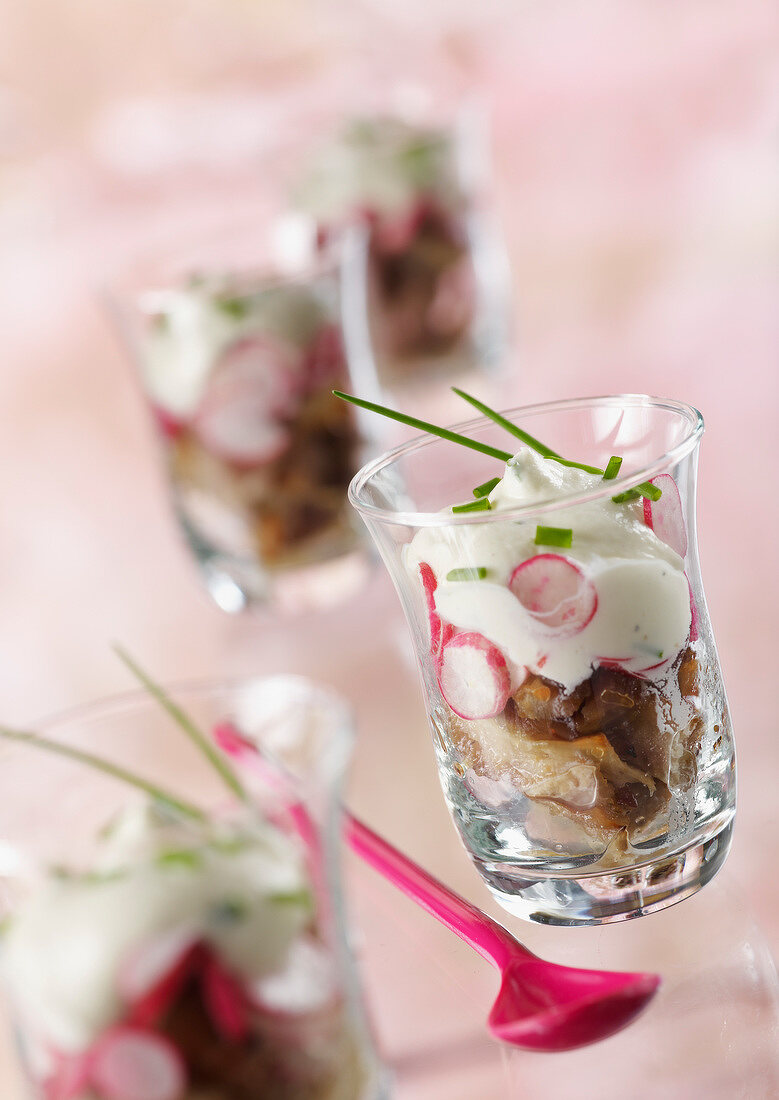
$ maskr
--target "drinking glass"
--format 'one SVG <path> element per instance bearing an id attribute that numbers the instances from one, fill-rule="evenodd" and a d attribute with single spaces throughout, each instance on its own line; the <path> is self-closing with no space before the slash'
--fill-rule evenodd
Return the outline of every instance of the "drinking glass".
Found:
<path id="1" fill-rule="evenodd" d="M 365 1020 L 355 965 L 347 939 L 339 869 L 340 793 L 352 741 L 349 713 L 335 695 L 297 676 L 272 677 L 186 686 L 173 695 L 207 738 L 223 744 L 244 736 L 257 746 L 258 770 L 241 775 L 247 797 L 240 799 L 166 711 L 146 694 L 126 694 L 45 723 L 36 731 L 63 747 L 95 754 L 150 781 L 165 797 L 150 796 L 105 772 L 25 743 L 0 743 L 5 792 L 0 807 L 0 979 L 31 1097 L 66 1100 L 240 1100 L 261 1096 L 274 1100 L 381 1100 L 386 1086 Z M 194 806 L 206 820 L 188 813 Z"/>
<path id="2" fill-rule="evenodd" d="M 368 527 L 396 586 L 414 642 L 444 795 L 466 849 L 493 895 L 510 912 L 537 922 L 576 925 L 622 920 L 662 908 L 695 892 L 717 872 L 729 849 L 735 798 L 734 752 L 724 687 L 701 582 L 695 521 L 698 448 L 704 428 L 700 413 L 684 403 L 631 395 L 565 401 L 511 410 L 505 416 L 564 457 L 604 468 L 612 454 L 624 459 L 616 480 L 589 479 L 586 487 L 491 511 L 451 512 L 451 505 L 468 498 L 473 488 L 504 471 L 495 459 L 432 436 L 422 436 L 367 464 L 350 486 L 350 499 Z M 460 433 L 504 451 L 511 436 L 489 419 L 459 425 Z M 574 532 L 571 551 L 537 545 L 542 527 Z M 651 479 L 658 499 L 609 500 Z M 621 509 L 630 509 L 633 550 L 622 550 Z"/>
<path id="3" fill-rule="evenodd" d="M 472 104 L 447 113 L 402 111 L 397 103 L 331 122 L 328 136 L 310 140 L 291 186 L 291 205 L 324 244 L 349 225 L 362 224 L 368 232 L 367 282 L 366 291 L 370 330 L 381 387 L 395 391 L 440 375 L 452 376 L 467 370 L 494 372 L 503 364 L 509 343 L 510 281 L 506 254 L 489 199 L 485 113 Z"/>
<path id="4" fill-rule="evenodd" d="M 334 603 L 351 593 L 364 579 L 368 565 L 361 533 L 347 502 L 347 484 L 371 451 L 374 428 L 331 394 L 333 387 L 375 394 L 375 375 L 361 309 L 364 253 L 355 233 L 340 239 L 321 255 L 297 256 L 294 265 L 282 265 L 273 258 L 270 237 L 241 222 L 164 249 L 137 264 L 111 289 L 110 302 L 137 366 L 137 374 L 155 421 L 169 478 L 173 511 L 212 597 L 226 611 L 239 611 L 257 602 L 295 610 Z M 357 341 L 360 349 L 347 354 L 346 345 Z"/>

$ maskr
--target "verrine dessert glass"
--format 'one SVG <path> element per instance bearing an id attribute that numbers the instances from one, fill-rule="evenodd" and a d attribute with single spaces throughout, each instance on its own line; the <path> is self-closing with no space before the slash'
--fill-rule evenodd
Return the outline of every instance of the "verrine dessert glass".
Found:
<path id="1" fill-rule="evenodd" d="M 364 394 L 376 385 L 368 340 L 358 331 L 359 351 L 347 355 L 346 345 L 360 326 L 364 252 L 353 235 L 339 240 L 324 254 L 300 260 L 294 270 L 280 269 L 250 226 L 241 238 L 242 256 L 237 260 L 229 240 L 205 238 L 139 262 L 112 291 L 113 310 L 134 357 L 143 391 L 153 414 L 169 477 L 173 509 L 213 598 L 227 611 L 239 611 L 249 604 L 267 602 L 290 608 L 331 602 L 350 592 L 366 568 L 360 529 L 347 503 L 347 484 L 370 452 L 370 425 L 332 396 L 331 389 L 345 384 Z"/>
<path id="2" fill-rule="evenodd" d="M 444 794 L 468 853 L 498 902 L 518 916 L 551 924 L 594 924 L 626 919 L 669 905 L 696 891 L 719 869 L 728 851 L 734 811 L 734 755 L 726 697 L 701 583 L 695 523 L 696 471 L 703 418 L 689 405 L 639 395 L 565 401 L 510 411 L 504 418 L 529 433 L 535 448 L 521 444 L 490 418 L 459 425 L 459 433 L 496 450 L 492 457 L 425 435 L 368 464 L 353 481 L 349 495 L 375 540 L 399 593 L 416 649 Z"/>
<path id="3" fill-rule="evenodd" d="M 505 253 L 487 198 L 484 117 L 479 111 L 464 109 L 449 121 L 421 120 L 390 110 L 343 119 L 326 138 L 314 142 L 292 186 L 291 204 L 324 246 L 349 225 L 360 224 L 368 230 L 367 301 L 371 333 L 381 385 L 394 389 L 440 373 L 451 375 L 476 366 L 481 370 L 497 369 L 506 353 L 509 338 L 510 282 Z"/>
<path id="4" fill-rule="evenodd" d="M 44 724 L 37 732 L 67 749 L 94 754 L 149 781 L 149 791 L 33 744 L 0 742 L 4 787 L 0 818 L 0 991 L 12 1022 L 30 1097 L 50 1100 L 380 1100 L 385 1088 L 361 1005 L 355 963 L 347 943 L 339 871 L 340 789 L 352 742 L 348 715 L 338 698 L 305 680 L 287 676 L 190 687 L 176 692 L 176 700 L 209 739 L 251 738 L 263 769 L 241 777 L 242 797 L 233 792 L 167 713 L 146 695 L 127 694 Z"/>

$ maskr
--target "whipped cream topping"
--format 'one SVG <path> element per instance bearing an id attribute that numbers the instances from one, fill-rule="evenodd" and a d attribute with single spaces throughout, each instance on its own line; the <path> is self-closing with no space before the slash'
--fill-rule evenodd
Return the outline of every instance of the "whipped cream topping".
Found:
<path id="1" fill-rule="evenodd" d="M 276 342 L 288 360 L 307 345 L 326 318 L 324 303 L 317 300 L 315 293 L 300 285 L 290 284 L 243 282 L 238 285 L 226 279 L 208 278 L 169 288 L 148 291 L 140 297 L 140 309 L 150 320 L 142 336 L 139 349 L 141 373 L 145 388 L 153 403 L 173 416 L 185 420 L 196 411 L 212 372 L 222 353 L 237 340 L 261 334 Z"/>
<path id="2" fill-rule="evenodd" d="M 98 857 L 88 874 L 49 874 L 19 908 L 0 943 L 0 974 L 22 1019 L 28 1019 L 38 1033 L 62 1051 L 81 1051 L 122 1015 L 121 979 L 145 951 L 161 951 L 165 944 L 205 942 L 213 947 L 231 971 L 251 982 L 282 969 L 294 942 L 310 922 L 312 899 L 301 854 L 279 830 L 257 817 L 231 824 L 180 824 L 151 806 L 124 814 L 100 843 Z"/>
<path id="3" fill-rule="evenodd" d="M 426 561 L 436 576 L 435 607 L 441 618 L 461 631 L 477 631 L 500 649 L 508 664 L 515 688 L 530 670 L 572 690 L 603 663 L 617 662 L 624 670 L 660 677 L 688 640 L 691 622 L 690 595 L 682 558 L 659 538 L 645 522 L 642 501 L 616 504 L 608 497 L 596 501 L 560 508 L 529 519 L 481 522 L 475 514 L 472 523 L 420 529 L 404 551 L 405 567 L 417 577 L 419 564 Z M 508 585 L 518 565 L 544 553 L 558 555 L 575 564 L 585 583 L 595 587 L 595 614 L 577 633 L 550 626 L 526 609 Z M 489 495 L 492 514 L 525 505 L 541 505 L 602 486 L 601 478 L 541 457 L 525 448 L 508 462 L 502 479 Z M 573 529 L 573 546 L 564 550 L 534 544 L 538 523 Z M 451 570 L 483 567 L 488 571 L 484 580 L 446 580 Z"/>
<path id="4" fill-rule="evenodd" d="M 400 211 L 412 204 L 419 195 L 436 196 L 446 202 L 455 201 L 459 192 L 452 139 L 445 131 L 416 127 L 398 118 L 383 117 L 372 119 L 356 119 L 322 146 L 294 190 L 295 205 L 322 223 L 336 222 L 366 207 L 383 214 Z"/>

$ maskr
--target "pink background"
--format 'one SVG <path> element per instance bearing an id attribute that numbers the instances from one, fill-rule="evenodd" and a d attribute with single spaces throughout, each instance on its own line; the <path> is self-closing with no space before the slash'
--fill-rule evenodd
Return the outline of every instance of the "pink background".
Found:
<path id="1" fill-rule="evenodd" d="M 4 720 L 19 723 L 129 686 L 108 642 L 118 638 L 163 680 L 280 669 L 306 672 L 339 687 L 355 704 L 360 727 L 350 799 L 353 808 L 453 885 L 487 907 L 491 905 L 454 836 L 437 785 L 422 704 L 395 595 L 380 572 L 353 606 L 278 623 L 262 612 L 231 620 L 209 603 L 173 529 L 146 414 L 98 296 L 105 279 L 148 236 L 238 207 L 262 210 L 278 186 L 273 155 L 286 119 L 316 103 L 367 102 L 383 80 L 425 80 L 446 98 L 476 86 L 492 112 L 496 202 L 506 235 L 513 271 L 517 343 L 501 398 L 506 404 L 627 390 L 681 398 L 701 408 L 707 422 L 700 467 L 699 530 L 704 581 L 727 684 L 739 751 L 739 816 L 734 847 L 723 881 L 667 915 L 591 934 L 512 925 L 539 953 L 585 964 L 635 960 L 673 976 L 704 964 L 705 949 L 733 954 L 732 981 L 695 997 L 721 1052 L 685 1039 L 668 1059 L 663 1097 L 696 1098 L 705 1078 L 712 1096 L 775 1096 L 777 1019 L 769 990 L 741 984 L 748 952 L 779 951 L 778 816 L 779 739 L 774 711 L 779 523 L 777 501 L 777 130 L 779 91 L 776 8 L 757 0 L 631 0 L 393 4 L 386 0 L 326 4 L 293 0 L 83 0 L 78 4 L 0 0 L 0 703 Z M 589 1052 L 546 1060 L 503 1055 L 483 1037 L 482 1022 L 496 987 L 485 967 L 372 876 L 350 864 L 350 879 L 376 1029 L 398 1076 L 400 1098 L 542 1096 L 553 1072 L 559 1096 L 610 1095 L 608 1081 L 657 1035 L 658 1019 Z M 675 977 L 670 1014 L 684 1010 Z"/>

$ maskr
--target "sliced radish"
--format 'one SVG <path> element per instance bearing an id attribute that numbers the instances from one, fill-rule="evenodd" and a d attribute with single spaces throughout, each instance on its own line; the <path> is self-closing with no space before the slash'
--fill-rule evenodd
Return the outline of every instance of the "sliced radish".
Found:
<path id="1" fill-rule="evenodd" d="M 671 663 L 672 658 L 668 657 L 660 660 L 652 664 L 633 669 L 636 675 L 641 675 L 647 673 L 656 671 L 667 666 Z"/>
<path id="2" fill-rule="evenodd" d="M 163 436 L 169 439 L 174 439 L 182 432 L 185 426 L 184 422 L 165 409 L 158 405 L 152 405 L 152 410 L 158 426 Z"/>
<path id="3" fill-rule="evenodd" d="M 630 661 L 630 657 L 619 658 L 609 657 L 595 657 L 595 664 L 600 667 L 622 670 L 624 670 L 626 664 Z"/>
<path id="4" fill-rule="evenodd" d="M 205 962 L 202 977 L 202 986 L 204 1005 L 217 1032 L 224 1038 L 232 1042 L 239 1042 L 248 1034 L 248 1024 L 245 998 L 241 986 L 223 966 L 213 954 L 209 954 Z"/>
<path id="5" fill-rule="evenodd" d="M 537 623 L 553 631 L 560 636 L 573 636 L 585 628 L 592 619 L 597 609 L 598 601 L 595 587 L 578 565 L 562 555 L 545 553 L 537 555 L 521 563 L 514 571 L 509 582 L 509 588 Z"/>
<path id="6" fill-rule="evenodd" d="M 257 746 L 244 736 L 235 726 L 228 722 L 223 722 L 216 725 L 212 731 L 214 740 L 220 749 L 229 756 L 239 759 L 249 754 L 254 757 L 258 752 Z"/>
<path id="7" fill-rule="evenodd" d="M 334 325 L 324 325 L 317 332 L 306 353 L 303 366 L 304 372 L 309 383 L 315 390 L 326 386 L 331 386 L 343 376 L 345 367 L 345 358 L 340 329 Z"/>
<path id="8" fill-rule="evenodd" d="M 180 931 L 140 945 L 123 961 L 118 973 L 118 986 L 121 997 L 129 1006 L 127 1018 L 130 1023 L 141 1027 L 154 1025 L 175 1000 L 190 976 L 198 970 L 202 964 L 203 950 L 190 933 Z"/>
<path id="9" fill-rule="evenodd" d="M 250 467 L 273 460 L 283 451 L 289 440 L 288 430 L 282 418 L 291 412 L 294 393 L 299 382 L 299 364 L 292 352 L 259 336 L 241 339 L 229 347 L 218 364 L 193 421 L 194 431 L 205 447 L 224 460 L 242 467 Z"/>
<path id="10" fill-rule="evenodd" d="M 107 1100 L 180 1100 L 187 1086 L 186 1067 L 180 1054 L 172 1043 L 157 1033 L 137 1028 L 119 1026 L 108 1033 L 98 1042 L 93 1055 L 90 1072 L 91 1081 Z"/>
<path id="11" fill-rule="evenodd" d="M 436 610 L 434 596 L 437 586 L 437 580 L 431 567 L 422 561 L 419 565 L 419 571 L 424 591 L 425 601 L 427 607 L 430 638 L 430 652 L 434 657 L 438 652 L 442 643 L 442 621 Z"/>
<path id="12" fill-rule="evenodd" d="M 405 251 L 417 236 L 430 211 L 428 203 L 421 200 L 414 203 L 398 213 L 382 216 L 374 219 L 374 239 L 377 249 L 383 254 L 399 253 Z"/>
<path id="13" fill-rule="evenodd" d="M 596 657 L 594 661 L 594 667 L 599 667 L 618 670 L 627 674 L 643 679 L 645 673 L 653 672 L 670 664 L 672 657 L 666 658 L 650 664 L 641 664 L 642 658 L 633 656 L 616 658 L 612 657 Z"/>
<path id="14" fill-rule="evenodd" d="M 176 928 L 152 939 L 135 945 L 130 953 L 123 960 L 118 972 L 118 985 L 120 994 L 125 1002 L 134 1002 L 146 994 L 172 973 L 192 950 L 197 939 L 192 932 L 186 929 Z"/>
<path id="15" fill-rule="evenodd" d="M 216 363 L 211 377 L 219 381 L 252 383 L 263 386 L 270 407 L 276 412 L 288 412 L 299 391 L 302 372 L 302 354 L 299 348 L 281 339 L 272 337 L 265 333 L 255 333 L 238 339 L 227 346 Z"/>
<path id="16" fill-rule="evenodd" d="M 431 331 L 441 336 L 455 334 L 467 325 L 473 313 L 476 293 L 475 288 L 473 267 L 470 258 L 466 258 L 444 269 L 438 278 L 434 296 L 426 315 L 426 324 Z"/>
<path id="17" fill-rule="evenodd" d="M 91 1064 L 91 1059 L 88 1053 L 73 1055 L 56 1055 L 56 1069 L 47 1079 L 44 1086 L 44 1093 L 46 1100 L 73 1100 L 82 1095 L 88 1083 Z"/>
<path id="18" fill-rule="evenodd" d="M 504 658 L 500 650 L 481 634 L 471 632 L 455 635 L 442 646 L 439 671 L 439 684 L 443 697 L 454 712 L 464 719 L 476 719 L 494 717 L 502 712 L 510 695 L 510 674 Z"/>
<path id="19" fill-rule="evenodd" d="M 657 537 L 682 557 L 686 555 L 688 547 L 688 541 L 680 495 L 674 479 L 669 474 L 661 474 L 650 482 L 662 491 L 660 499 L 654 502 L 644 498 L 643 505 L 645 523 L 654 531 Z"/>

